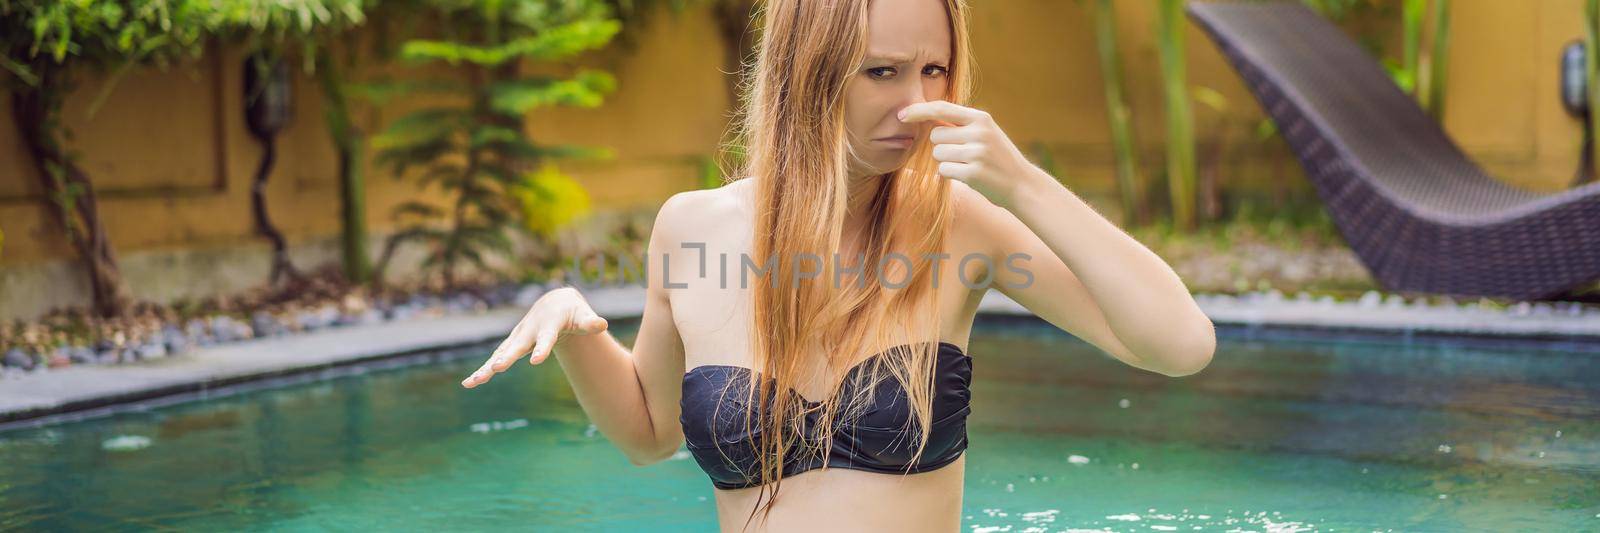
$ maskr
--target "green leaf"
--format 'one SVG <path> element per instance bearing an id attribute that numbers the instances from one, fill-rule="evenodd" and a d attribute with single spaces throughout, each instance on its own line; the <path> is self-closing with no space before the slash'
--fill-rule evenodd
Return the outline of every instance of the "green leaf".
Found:
<path id="1" fill-rule="evenodd" d="M 431 227 L 416 225 L 405 227 L 389 237 L 397 243 L 401 243 L 407 241 L 416 241 L 437 242 L 443 239 L 444 235 L 441 231 Z"/>
<path id="2" fill-rule="evenodd" d="M 395 120 L 382 132 L 372 138 L 370 142 L 374 148 L 379 150 L 402 149 L 412 146 L 435 143 L 452 135 L 457 128 L 471 120 L 469 113 L 461 108 L 447 107 L 424 109 L 407 114 Z"/>
<path id="3" fill-rule="evenodd" d="M 616 158 L 615 150 L 609 147 L 592 147 L 569 145 L 539 145 L 535 149 L 539 157 L 567 159 L 590 160 L 606 160 Z"/>
<path id="4" fill-rule="evenodd" d="M 521 142 L 525 143 L 522 132 L 519 130 L 492 124 L 483 124 L 474 129 L 469 140 L 469 148 L 479 148 L 494 145 L 511 145 Z"/>
<path id="5" fill-rule="evenodd" d="M 344 86 L 349 95 L 375 105 L 385 105 L 397 97 L 420 94 L 435 94 L 456 95 L 465 91 L 466 85 L 456 80 L 439 79 L 435 80 L 396 80 L 386 79 L 377 81 L 358 83 L 349 83 Z"/>
<path id="6" fill-rule="evenodd" d="M 374 158 L 374 165 L 389 167 L 396 178 L 401 177 L 410 166 L 427 163 L 450 154 L 457 150 L 456 144 L 447 139 L 441 139 L 436 142 L 425 144 L 417 144 L 399 148 L 393 148 L 379 152 Z"/>
<path id="7" fill-rule="evenodd" d="M 512 172 L 507 166 L 497 162 L 491 161 L 481 161 L 478 167 L 479 174 L 501 185 L 514 185 L 521 182 L 521 177 Z"/>
<path id="8" fill-rule="evenodd" d="M 397 220 L 406 216 L 413 216 L 425 219 L 437 218 L 443 215 L 442 211 L 439 207 L 417 201 L 408 201 L 400 204 L 395 207 L 392 212 L 392 217 Z"/>
<path id="9" fill-rule="evenodd" d="M 510 252 L 512 243 L 503 230 L 477 226 L 463 227 L 459 233 L 463 241 L 477 244 L 497 251 Z"/>
<path id="10" fill-rule="evenodd" d="M 480 269 L 486 271 L 493 271 L 486 264 L 480 253 L 478 251 L 468 248 L 464 248 L 459 250 L 460 255 L 466 259 L 475 266 Z"/>
<path id="11" fill-rule="evenodd" d="M 614 91 L 616 86 L 615 78 L 607 72 L 591 70 L 582 70 L 571 79 L 563 80 L 541 79 L 522 80 L 498 84 L 490 88 L 491 94 L 491 107 L 498 112 L 511 115 L 523 115 L 539 107 L 558 105 L 591 108 L 597 107 L 603 103 L 605 95 Z"/>
<path id="12" fill-rule="evenodd" d="M 1192 86 L 1193 98 L 1197 101 L 1219 113 L 1226 113 L 1228 106 L 1228 100 L 1223 94 L 1209 87 L 1203 86 Z"/>
<path id="13" fill-rule="evenodd" d="M 536 61 L 558 59 L 603 46 L 610 41 L 620 28 L 618 21 L 587 19 L 544 30 L 535 35 L 515 38 L 501 44 L 482 46 L 446 41 L 419 39 L 410 40 L 403 44 L 399 54 L 402 60 L 414 63 L 441 61 L 453 65 L 464 62 L 485 66 L 496 66 L 515 59 L 524 58 Z"/>
<path id="14" fill-rule="evenodd" d="M 460 165 L 452 163 L 437 163 L 430 166 L 428 170 L 418 178 L 417 183 L 418 187 L 425 188 L 436 182 L 446 189 L 452 189 L 458 187 L 461 181 L 464 170 Z"/>

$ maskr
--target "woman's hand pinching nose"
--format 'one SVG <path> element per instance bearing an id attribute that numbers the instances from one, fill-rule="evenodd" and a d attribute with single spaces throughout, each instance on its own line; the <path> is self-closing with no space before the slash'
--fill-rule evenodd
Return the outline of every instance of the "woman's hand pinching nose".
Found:
<path id="1" fill-rule="evenodd" d="M 502 343 L 495 350 L 484 364 L 460 383 L 464 388 L 472 388 L 487 382 L 495 375 L 508 369 L 524 354 L 530 354 L 528 360 L 530 364 L 538 364 L 546 360 L 553 349 L 563 338 L 575 335 L 593 335 L 606 331 L 609 322 L 596 314 L 577 290 L 570 287 L 563 287 L 546 293 L 540 297 Z"/>
<path id="2" fill-rule="evenodd" d="M 994 203 L 1009 209 L 1021 185 L 1042 178 L 1054 180 L 1029 161 L 995 122 L 988 112 L 942 100 L 936 100 L 908 105 L 899 112 L 900 120 L 909 123 L 932 121 L 942 124 L 933 128 L 929 135 L 933 158 L 939 162 L 938 174 L 963 181 Z"/>

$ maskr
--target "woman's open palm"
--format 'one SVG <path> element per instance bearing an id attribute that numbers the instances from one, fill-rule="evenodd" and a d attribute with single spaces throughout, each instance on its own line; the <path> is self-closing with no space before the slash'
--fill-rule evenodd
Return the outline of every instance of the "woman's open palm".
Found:
<path id="1" fill-rule="evenodd" d="M 574 287 L 563 287 L 545 293 L 531 307 L 522 319 L 479 369 L 462 381 L 462 387 L 472 388 L 485 383 L 495 375 L 508 369 L 524 354 L 530 354 L 528 360 L 530 364 L 539 364 L 545 360 L 560 340 L 571 335 L 592 335 L 606 331 L 608 324 L 606 320 L 595 313 L 586 300 Z"/>

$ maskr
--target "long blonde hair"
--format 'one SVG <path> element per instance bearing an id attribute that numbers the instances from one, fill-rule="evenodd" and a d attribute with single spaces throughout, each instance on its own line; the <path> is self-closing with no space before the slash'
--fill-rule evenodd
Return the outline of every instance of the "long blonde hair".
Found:
<path id="1" fill-rule="evenodd" d="M 835 256 L 841 244 L 847 206 L 849 148 L 844 117 L 844 91 L 865 60 L 869 0 L 769 0 L 759 15 L 764 21 L 757 57 L 741 82 L 741 136 L 745 143 L 745 159 L 738 175 L 756 179 L 753 262 L 772 267 L 752 285 L 751 350 L 760 379 L 750 379 L 745 398 L 780 399 L 763 407 L 758 479 L 769 514 L 782 480 L 783 458 L 802 453 L 830 454 L 835 425 L 859 415 L 872 401 L 873 385 L 890 375 L 900 383 L 910 399 L 916 431 L 914 463 L 920 458 L 931 426 L 932 384 L 939 340 L 938 292 L 933 284 L 933 254 L 940 254 L 951 212 L 948 184 L 939 175 L 926 137 L 920 138 L 904 168 L 885 174 L 872 201 L 861 246 L 865 260 L 848 271 L 858 277 L 838 276 Z M 945 99 L 963 105 L 970 92 L 972 75 L 964 0 L 943 0 L 950 23 L 952 46 Z M 785 401 L 803 398 L 793 389 L 820 351 L 827 376 L 843 373 L 854 382 L 832 387 L 817 407 Z M 807 409 L 820 421 L 809 435 L 801 432 Z M 800 269 L 822 275 L 796 282 Z M 837 397 L 844 390 L 856 391 L 850 398 Z"/>

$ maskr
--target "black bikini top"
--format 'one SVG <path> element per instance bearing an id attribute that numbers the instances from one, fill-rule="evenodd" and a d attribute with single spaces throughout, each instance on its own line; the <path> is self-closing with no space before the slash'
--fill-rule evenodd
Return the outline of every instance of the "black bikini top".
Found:
<path id="1" fill-rule="evenodd" d="M 790 445 L 782 470 L 785 477 L 824 466 L 887 473 L 915 473 L 936 469 L 955 461 L 967 447 L 966 419 L 970 409 L 971 358 L 953 343 L 939 342 L 934 383 L 931 431 L 922 455 L 915 464 L 909 464 L 917 443 L 910 432 L 920 429 L 910 425 L 911 411 L 906 393 L 895 378 L 887 377 L 877 383 L 872 405 L 833 432 L 831 452 L 823 459 L 817 452 Z M 756 487 L 759 465 L 761 406 L 748 406 L 745 390 L 755 370 L 729 365 L 699 365 L 684 374 L 680 419 L 688 449 L 719 490 Z M 853 375 L 889 350 L 884 351 L 851 368 L 839 388 L 854 387 Z M 789 389 L 790 400 L 811 408 L 822 402 L 811 402 Z M 819 412 L 808 412 L 803 427 L 808 430 L 820 422 Z M 753 408 L 758 411 L 751 414 L 751 431 L 746 431 L 745 413 Z M 769 393 L 766 406 L 774 399 Z"/>

